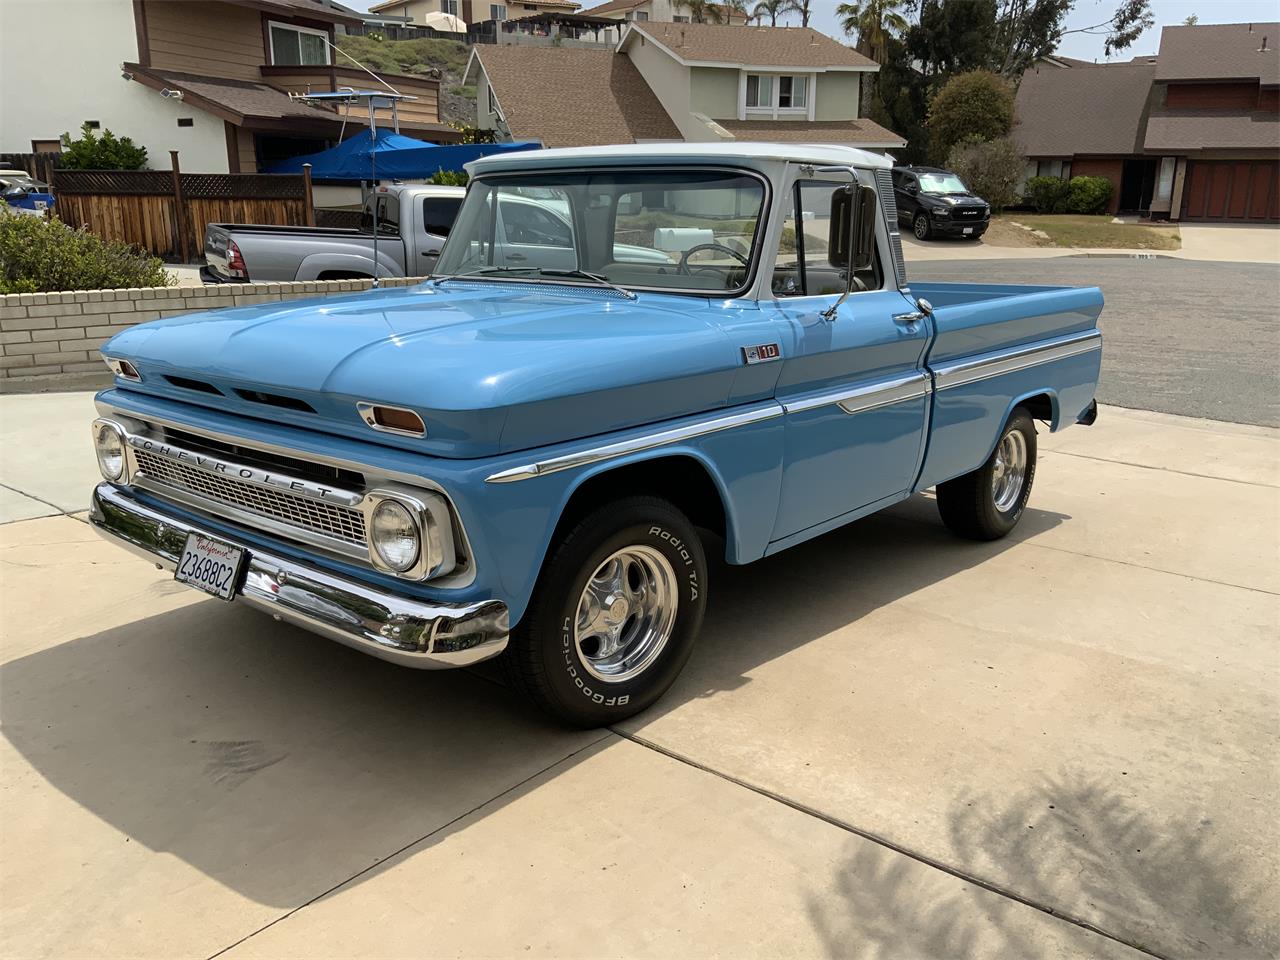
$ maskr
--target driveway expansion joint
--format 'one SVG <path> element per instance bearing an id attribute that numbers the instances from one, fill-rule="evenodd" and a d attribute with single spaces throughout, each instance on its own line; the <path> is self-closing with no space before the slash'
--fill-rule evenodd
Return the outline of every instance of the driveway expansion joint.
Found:
<path id="1" fill-rule="evenodd" d="M 1158 953 L 1134 941 L 1099 927 L 1087 920 L 1022 895 L 1006 887 L 914 850 L 813 807 L 731 774 L 716 769 L 640 736 L 611 726 L 612 733 L 631 742 L 792 809 L 960 880 L 1127 947 L 1156 960 L 1173 960 L 1166 955 Z"/>
<path id="2" fill-rule="evenodd" d="M 558 766 L 595 747 L 615 734 L 607 730 L 602 735 L 550 763 L 471 808 L 384 856 L 380 857 L 367 866 L 247 934 L 210 955 L 206 960 L 215 960 L 261 933 L 330 895 L 337 892 L 350 883 L 434 836 L 473 815 L 495 801 L 499 800 L 544 775 Z"/>

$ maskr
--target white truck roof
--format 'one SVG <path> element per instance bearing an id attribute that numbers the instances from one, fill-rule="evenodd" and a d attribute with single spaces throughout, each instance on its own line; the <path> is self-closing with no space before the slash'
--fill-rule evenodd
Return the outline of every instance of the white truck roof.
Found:
<path id="1" fill-rule="evenodd" d="M 680 162 L 745 160 L 759 162 L 792 162 L 890 169 L 894 162 L 886 155 L 851 147 L 829 144 L 731 141 L 722 143 L 666 142 L 539 150 L 490 155 L 468 163 L 465 168 L 473 176 L 486 173 L 582 163 L 625 163 L 639 165 Z"/>

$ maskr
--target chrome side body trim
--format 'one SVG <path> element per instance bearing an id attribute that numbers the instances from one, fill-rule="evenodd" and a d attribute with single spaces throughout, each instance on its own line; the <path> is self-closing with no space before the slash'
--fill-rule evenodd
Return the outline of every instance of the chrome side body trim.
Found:
<path id="1" fill-rule="evenodd" d="M 681 427 L 677 427 L 574 453 L 521 465 L 492 474 L 485 479 L 490 483 L 506 483 L 524 480 L 595 463 L 718 432 L 779 417 L 785 412 L 780 404 L 772 403 L 765 407 L 717 417 Z"/>
<path id="2" fill-rule="evenodd" d="M 507 605 L 497 599 L 450 604 L 409 599 L 355 580 L 327 573 L 256 548 L 245 548 L 248 556 L 237 599 L 290 623 L 377 657 L 406 666 L 431 669 L 464 666 L 498 655 L 508 643 L 509 619 Z M 223 541 L 227 538 L 143 505 L 110 483 L 102 483 L 93 491 L 89 522 L 103 537 L 170 571 L 176 566 L 188 534 L 194 531 Z"/>
<path id="3" fill-rule="evenodd" d="M 1033 366 L 1102 349 L 1102 334 L 1096 330 L 1080 334 L 1074 334 L 1051 341 L 1001 351 L 983 356 L 942 365 L 934 368 L 935 389 L 939 391 L 1022 370 Z"/>
<path id="4" fill-rule="evenodd" d="M 787 415 L 831 405 L 839 405 L 846 414 L 855 414 L 927 395 L 932 391 L 928 375 L 921 371 L 900 378 L 855 386 L 844 385 L 832 390 L 783 402 L 783 407 Z"/>

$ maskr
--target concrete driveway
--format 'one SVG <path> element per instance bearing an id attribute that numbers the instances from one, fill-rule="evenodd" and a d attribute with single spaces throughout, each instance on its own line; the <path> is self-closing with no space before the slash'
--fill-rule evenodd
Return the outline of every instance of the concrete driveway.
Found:
<path id="1" fill-rule="evenodd" d="M 1098 425 L 1043 439 L 1033 507 L 1012 539 L 981 546 L 948 537 L 925 496 L 751 567 L 717 570 L 704 637 L 679 682 L 657 708 L 613 731 L 564 732 L 515 703 L 488 671 L 425 674 L 399 669 L 190 590 L 96 538 L 80 519 L 59 514 L 0 525 L 4 625 L 0 682 L 0 951 L 7 957 L 695 956 L 982 957 L 1274 957 L 1280 949 L 1280 766 L 1276 750 L 1280 716 L 1280 556 L 1280 438 L 1271 430 L 1104 407 Z M 25 478 L 29 499 L 68 508 L 64 491 L 94 482 L 86 436 Z M 84 437 L 88 398 L 68 396 L 41 428 L 52 437 Z"/>

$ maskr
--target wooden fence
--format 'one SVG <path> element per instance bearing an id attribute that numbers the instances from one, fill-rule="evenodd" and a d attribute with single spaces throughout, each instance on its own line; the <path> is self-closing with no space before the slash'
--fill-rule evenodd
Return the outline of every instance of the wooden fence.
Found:
<path id="1" fill-rule="evenodd" d="M 314 223 L 310 176 L 255 174 L 181 174 L 174 156 L 172 171 L 85 171 L 57 170 L 53 182 L 56 215 L 71 226 L 84 226 L 105 239 L 133 244 L 168 261 L 187 262 L 202 255 L 205 227 L 212 222 L 225 222 L 303 225 Z"/>

